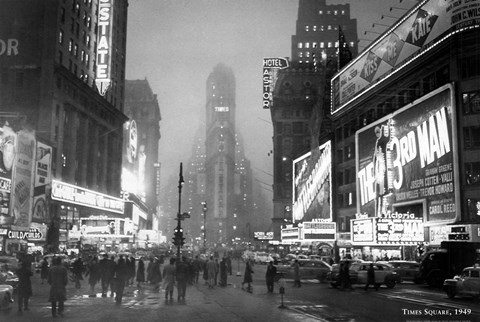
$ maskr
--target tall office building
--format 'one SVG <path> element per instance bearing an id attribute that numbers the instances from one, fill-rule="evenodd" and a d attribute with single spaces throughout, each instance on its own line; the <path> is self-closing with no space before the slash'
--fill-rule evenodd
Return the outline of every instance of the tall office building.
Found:
<path id="1" fill-rule="evenodd" d="M 51 174 L 56 183 L 52 192 L 52 199 L 43 218 L 33 216 L 33 221 L 46 223 L 52 220 L 58 231 L 60 222 L 84 216 L 111 212 L 107 207 L 100 211 L 82 202 L 77 203 L 78 207 L 63 205 L 63 198 L 54 195 L 69 184 L 78 192 L 87 190 L 109 195 L 115 198 L 120 197 L 122 126 L 127 119 L 123 112 L 127 15 L 128 1 L 62 0 L 0 0 L 0 41 L 7 46 L 0 53 L 0 118 L 13 127 L 14 131 L 25 130 L 33 131 L 36 140 L 45 144 L 51 148 Z"/>
<path id="2" fill-rule="evenodd" d="M 357 39 L 356 20 L 350 18 L 350 5 L 327 5 L 325 0 L 300 0 L 296 25 L 296 34 L 292 36 L 290 68 L 279 70 L 273 93 L 273 103 L 271 109 L 271 117 L 274 129 L 273 138 L 273 170 L 274 174 L 273 195 L 274 212 L 272 221 L 275 239 L 280 239 L 281 227 L 292 222 L 292 164 L 294 160 L 318 146 L 322 138 L 327 136 L 331 130 L 329 118 L 329 80 L 338 68 L 339 56 L 346 51 L 350 51 L 355 56 L 357 52 Z"/>

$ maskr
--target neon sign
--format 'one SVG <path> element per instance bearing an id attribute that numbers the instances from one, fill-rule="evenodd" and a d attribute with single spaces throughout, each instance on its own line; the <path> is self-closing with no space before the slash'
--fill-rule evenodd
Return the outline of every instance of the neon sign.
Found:
<path id="1" fill-rule="evenodd" d="M 278 69 L 283 69 L 288 68 L 289 64 L 287 58 L 264 58 L 263 63 L 263 73 L 262 77 L 263 83 L 263 109 L 269 109 L 272 102 L 272 95 L 276 80 L 276 76 Z"/>
<path id="2" fill-rule="evenodd" d="M 99 2 L 98 31 L 100 36 L 97 47 L 97 57 L 96 78 L 95 83 L 101 95 L 104 96 L 109 87 L 111 82 L 110 78 L 111 74 L 110 68 L 111 64 L 111 48 L 112 28 L 111 24 L 112 14 L 112 0 L 100 0 Z"/>

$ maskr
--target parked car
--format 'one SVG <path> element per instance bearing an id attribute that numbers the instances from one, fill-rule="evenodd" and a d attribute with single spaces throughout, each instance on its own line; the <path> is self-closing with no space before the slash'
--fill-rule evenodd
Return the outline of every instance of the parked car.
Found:
<path id="1" fill-rule="evenodd" d="M 408 281 L 412 281 L 416 283 L 420 283 L 420 272 L 419 268 L 420 264 L 415 261 L 409 261 L 395 260 L 393 261 L 389 261 L 388 263 L 399 276 L 400 279 L 399 282 Z"/>
<path id="2" fill-rule="evenodd" d="M 390 265 L 382 263 L 373 263 L 375 271 L 375 283 L 379 285 L 385 284 L 387 288 L 393 288 L 400 280 L 399 275 L 394 271 Z M 349 272 L 350 280 L 351 284 L 361 284 L 365 285 L 367 282 L 367 271 L 369 267 L 372 262 L 363 262 L 354 262 L 350 264 Z M 339 266 L 335 267 L 336 273 L 330 275 L 330 283 L 332 287 L 336 287 L 340 286 L 341 282 L 339 276 Z"/>
<path id="3" fill-rule="evenodd" d="M 298 254 L 296 258 L 297 259 L 308 259 L 310 258 L 306 255 L 302 254 Z"/>
<path id="4" fill-rule="evenodd" d="M 0 272 L 0 285 L 9 285 L 13 287 L 13 293 L 16 293 L 19 281 L 18 277 L 14 271 L 8 270 L 10 271 L 4 271 Z"/>
<path id="5" fill-rule="evenodd" d="M 266 264 L 273 260 L 273 259 L 268 253 L 264 252 L 256 252 L 255 254 L 254 261 L 255 263 L 260 264 Z"/>
<path id="6" fill-rule="evenodd" d="M 332 287 L 336 287 L 340 285 L 339 276 L 340 265 L 348 263 L 348 264 L 351 268 L 352 263 L 362 262 L 361 260 L 355 259 L 344 259 L 337 263 L 331 265 L 331 269 L 329 273 L 327 275 L 327 281 L 329 281 Z"/>
<path id="7" fill-rule="evenodd" d="M 16 257 L 10 256 L 2 256 L 4 255 L 0 256 L 0 271 L 6 271 L 8 270 L 15 271 L 18 269 L 19 265 L 19 263 Z"/>
<path id="8" fill-rule="evenodd" d="M 293 262 L 297 257 L 295 254 L 288 253 L 290 254 L 285 255 L 285 257 L 284 257 L 280 260 L 282 264 L 289 264 Z"/>
<path id="9" fill-rule="evenodd" d="M 322 282 L 326 281 L 327 276 L 331 269 L 330 265 L 320 260 L 302 259 L 298 259 L 299 264 L 300 278 L 303 279 L 316 279 Z M 287 265 L 277 265 L 277 274 L 276 279 L 278 280 L 282 278 L 293 279 L 294 275 L 294 269 L 292 263 Z"/>
<path id="10" fill-rule="evenodd" d="M 11 285 L 5 284 L 0 284 L 0 310 L 10 309 L 11 303 L 13 303 L 13 288 Z"/>
<path id="11" fill-rule="evenodd" d="M 480 297 L 480 267 L 468 267 L 464 268 L 460 276 L 458 275 L 451 279 L 446 279 L 444 282 L 443 287 L 447 294 L 448 298 L 453 298 L 456 296 L 471 296 L 475 298 Z"/>

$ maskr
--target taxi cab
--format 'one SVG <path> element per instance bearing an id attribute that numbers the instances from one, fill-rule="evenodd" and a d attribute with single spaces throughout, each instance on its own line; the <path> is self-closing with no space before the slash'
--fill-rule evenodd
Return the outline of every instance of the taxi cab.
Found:
<path id="1" fill-rule="evenodd" d="M 471 296 L 476 298 L 480 297 L 480 267 L 468 267 L 464 269 L 459 277 L 458 275 L 451 279 L 446 279 L 443 285 L 448 297 L 453 298 L 456 296 Z"/>

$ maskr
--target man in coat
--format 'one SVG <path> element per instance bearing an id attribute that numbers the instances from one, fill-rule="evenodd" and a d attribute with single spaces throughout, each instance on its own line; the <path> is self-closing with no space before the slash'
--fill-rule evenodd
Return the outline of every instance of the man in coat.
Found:
<path id="1" fill-rule="evenodd" d="M 66 299 L 66 286 L 68 282 L 68 273 L 66 267 L 62 263 L 62 257 L 53 257 L 53 266 L 50 268 L 48 276 L 48 284 L 51 285 L 49 300 L 51 303 L 51 308 L 52 316 L 55 317 L 57 316 L 57 302 L 58 304 L 58 314 L 63 317 L 64 306 L 64 302 Z"/>
<path id="2" fill-rule="evenodd" d="M 163 275 L 165 286 L 165 300 L 168 300 L 169 297 L 171 302 L 173 299 L 173 292 L 174 288 L 176 271 L 175 262 L 175 258 L 170 258 L 170 260 L 169 264 L 164 267 L 163 271 Z"/>
<path id="3" fill-rule="evenodd" d="M 268 293 L 273 293 L 274 289 L 274 283 L 277 270 L 276 266 L 273 265 L 273 261 L 270 261 L 267 267 L 266 274 L 266 281 Z"/>
<path id="4" fill-rule="evenodd" d="M 177 284 L 178 300 L 185 300 L 186 291 L 187 283 L 189 279 L 190 274 L 190 270 L 189 266 L 185 257 L 182 257 L 182 260 L 177 263 L 176 266 L 176 278 Z"/>
<path id="5" fill-rule="evenodd" d="M 129 268 L 123 256 L 120 256 L 120 257 L 115 267 L 115 284 L 116 296 L 115 298 L 116 304 L 120 304 L 122 301 L 124 289 L 130 275 Z"/>
<path id="6" fill-rule="evenodd" d="M 33 274 L 29 268 L 28 263 L 21 261 L 19 267 L 16 272 L 18 279 L 17 294 L 18 292 L 18 311 L 22 313 L 22 305 L 24 310 L 28 311 L 28 303 L 29 299 L 32 295 L 32 287 L 30 278 Z"/>
<path id="7" fill-rule="evenodd" d="M 114 273 L 114 269 L 115 265 L 114 261 L 109 259 L 107 254 L 103 254 L 103 259 L 99 261 L 100 274 L 102 290 L 102 297 L 106 297 L 108 292 L 108 288 L 111 283 Z M 112 291 L 112 296 L 113 294 L 113 289 Z"/>

